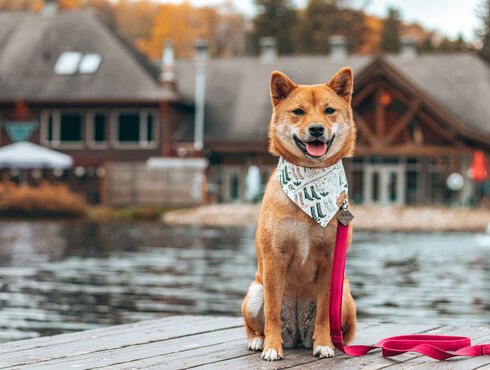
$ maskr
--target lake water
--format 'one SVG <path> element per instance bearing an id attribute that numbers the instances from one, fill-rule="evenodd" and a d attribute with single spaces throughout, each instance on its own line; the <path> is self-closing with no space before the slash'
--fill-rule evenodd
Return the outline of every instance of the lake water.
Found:
<path id="1" fill-rule="evenodd" d="M 0 225 L 0 342 L 156 318 L 172 314 L 194 314 L 239 315 L 241 302 L 255 271 L 254 228 L 223 228 L 169 227 L 156 222 L 100 224 L 72 221 L 50 221 L 36 222 L 2 221 Z M 347 275 L 351 283 L 360 321 L 445 324 L 490 324 L 490 236 L 460 233 L 409 234 L 356 232 L 347 259 Z"/>

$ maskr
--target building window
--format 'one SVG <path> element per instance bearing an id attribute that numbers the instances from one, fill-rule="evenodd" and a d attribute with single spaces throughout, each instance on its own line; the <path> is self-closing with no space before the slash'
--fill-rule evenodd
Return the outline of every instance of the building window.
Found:
<path id="1" fill-rule="evenodd" d="M 115 116 L 115 133 L 116 145 L 124 147 L 149 148 L 154 147 L 157 143 L 157 117 L 155 111 L 146 110 L 141 111 L 124 111 L 118 112 Z"/>
<path id="2" fill-rule="evenodd" d="M 82 139 L 82 115 L 78 113 L 60 113 L 60 135 L 59 140 L 61 143 L 68 142 L 80 142 Z"/>
<path id="3" fill-rule="evenodd" d="M 140 141 L 140 113 L 120 113 L 118 119 L 118 141 L 122 143 L 132 143 Z"/>
<path id="4" fill-rule="evenodd" d="M 79 147 L 83 141 L 83 126 L 84 114 L 77 112 L 52 110 L 54 111 L 44 111 L 42 114 L 42 124 L 41 129 L 42 141 L 47 144 L 53 146 Z"/>
<path id="5" fill-rule="evenodd" d="M 48 124 L 47 122 L 48 128 L 48 133 L 47 140 L 50 142 L 54 141 L 53 140 L 53 124 L 54 126 L 53 119 L 53 114 L 51 111 L 48 116 Z"/>
<path id="6" fill-rule="evenodd" d="M 102 113 L 97 113 L 94 115 L 93 128 L 94 126 L 93 137 L 93 141 L 97 143 L 101 143 L 106 142 L 107 138 L 106 137 L 106 133 L 107 129 L 106 126 L 107 122 L 107 118 L 106 114 Z"/>
<path id="7" fill-rule="evenodd" d="M 147 114 L 146 116 L 147 120 L 146 131 L 146 138 L 147 142 L 152 142 L 153 140 L 153 115 L 151 114 Z"/>

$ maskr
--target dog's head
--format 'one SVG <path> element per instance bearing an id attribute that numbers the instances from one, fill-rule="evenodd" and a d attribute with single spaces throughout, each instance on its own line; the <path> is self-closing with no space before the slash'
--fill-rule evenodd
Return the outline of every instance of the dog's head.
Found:
<path id="1" fill-rule="evenodd" d="M 330 82 L 320 85 L 296 85 L 284 74 L 276 71 L 272 73 L 270 89 L 273 107 L 273 113 L 269 129 L 269 150 L 272 154 L 281 156 L 293 164 L 306 167 L 326 167 L 335 164 L 339 159 L 352 156 L 354 152 L 356 136 L 356 129 L 350 104 L 353 87 L 353 77 L 351 68 L 347 67 L 337 72 Z"/>

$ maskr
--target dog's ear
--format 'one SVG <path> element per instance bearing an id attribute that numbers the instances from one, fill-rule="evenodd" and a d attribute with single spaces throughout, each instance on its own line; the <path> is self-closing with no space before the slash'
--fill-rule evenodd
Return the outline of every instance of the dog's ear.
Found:
<path id="1" fill-rule="evenodd" d="M 327 85 L 336 92 L 339 96 L 343 98 L 349 103 L 351 102 L 351 98 L 353 89 L 353 75 L 351 67 L 344 67 L 335 74 L 335 75 Z"/>
<path id="2" fill-rule="evenodd" d="M 274 107 L 278 104 L 292 92 L 292 91 L 298 86 L 292 82 L 286 75 L 278 71 L 274 71 L 271 75 L 270 88 L 272 103 Z"/>

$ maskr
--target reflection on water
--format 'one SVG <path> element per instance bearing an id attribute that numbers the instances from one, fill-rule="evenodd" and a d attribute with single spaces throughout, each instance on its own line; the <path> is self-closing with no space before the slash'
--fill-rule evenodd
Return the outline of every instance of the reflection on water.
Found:
<path id="1" fill-rule="evenodd" d="M 241 301 L 255 273 L 254 229 L 226 228 L 170 227 L 157 223 L 117 224 L 100 224 L 77 222 L 0 222 L 0 341 L 11 340 L 155 318 L 174 313 L 239 315 Z M 369 321 L 408 323 L 489 324 L 490 318 L 490 246 L 474 241 L 479 237 L 471 234 L 429 234 L 365 233 L 357 232 L 348 256 L 347 271 L 358 308 L 360 320 Z"/>

